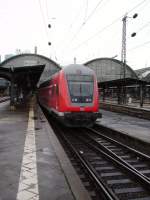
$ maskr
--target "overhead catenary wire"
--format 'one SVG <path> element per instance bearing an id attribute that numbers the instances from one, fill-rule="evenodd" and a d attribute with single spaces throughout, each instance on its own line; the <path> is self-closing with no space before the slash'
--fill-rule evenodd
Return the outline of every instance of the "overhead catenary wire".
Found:
<path id="1" fill-rule="evenodd" d="M 131 12 L 140 6 L 146 1 L 148 0 L 144 0 L 142 1 L 132 8 L 126 13 L 129 13 Z"/>
<path id="2" fill-rule="evenodd" d="M 80 6 L 80 8 L 78 10 L 74 18 L 73 18 L 72 22 L 70 23 L 70 25 L 69 25 L 69 29 L 72 28 L 73 26 L 76 22 L 81 13 L 83 13 L 80 11 L 84 8 L 82 8 L 83 7 L 83 5 Z M 86 10 L 87 8 L 85 8 L 85 13 L 86 13 Z M 87 4 L 86 7 L 87 7 Z M 87 0 L 88 1 L 88 0 Z M 86 14 L 85 15 L 86 15 Z"/>
<path id="3" fill-rule="evenodd" d="M 38 0 L 41 14 L 42 18 L 45 31 L 48 42 L 49 40 L 48 27 L 48 23 L 46 23 L 49 22 L 49 16 L 47 0 L 45 0 L 46 11 L 46 15 L 45 15 L 44 14 L 42 7 L 41 1 L 39 0 Z M 56 51 L 53 44 L 52 46 L 54 54 L 54 57 L 57 62 L 58 60 L 56 55 Z M 47 18 L 47 22 L 46 22 L 45 17 L 46 16 Z M 47 44 L 48 46 L 49 41 Z"/>
<path id="4" fill-rule="evenodd" d="M 101 3 L 101 2 L 105 0 L 100 0 L 93 10 L 92 11 L 88 16 L 89 17 L 86 17 L 88 8 L 88 0 L 86 0 L 85 13 L 84 20 L 78 29 L 68 43 L 69 44 L 64 45 L 67 46 L 74 41 L 74 40 L 80 32 L 81 31 L 83 27 L 92 16 Z M 73 26 L 74 22 L 76 22 L 76 18 L 80 16 L 79 15 L 78 13 L 71 24 L 70 23 L 69 30 L 67 31 L 71 31 L 70 30 Z M 62 41 L 64 42 L 64 38 Z M 78 10 L 80 11 L 82 9 Z M 81 12 L 77 12 L 80 13 L 81 13 Z"/>
<path id="5" fill-rule="evenodd" d="M 150 41 L 146 41 L 148 42 L 145 42 L 136 46 L 132 48 L 128 49 L 128 51 L 133 51 L 134 50 L 142 47 L 145 46 L 150 43 Z"/>
<path id="6" fill-rule="evenodd" d="M 49 17 L 48 6 L 48 0 L 45 0 L 46 4 L 45 3 L 46 7 L 46 12 L 47 18 L 49 21 Z"/>
<path id="7" fill-rule="evenodd" d="M 132 33 L 132 34 L 128 36 L 128 39 L 132 39 L 130 38 L 133 37 L 138 34 L 150 25 L 150 21 L 149 21 L 142 26 L 136 31 Z M 128 49 L 128 51 L 132 51 L 147 45 L 150 43 L 150 41 L 146 41 L 148 42 L 145 42 L 141 44 L 139 44 L 133 47 Z M 146 4 L 145 4 L 144 7 L 148 5 Z M 144 0 L 142 3 L 145 2 Z M 142 11 L 144 12 L 143 8 Z M 150 3 L 150 2 L 146 2 L 149 3 Z M 141 6 L 141 3 L 140 4 Z"/>
<path id="8" fill-rule="evenodd" d="M 77 36 L 82 29 L 91 17 L 92 17 L 96 10 L 102 2 L 104 0 L 100 0 L 99 2 L 89 15 L 80 26 L 76 32 L 73 36 L 69 43 L 70 44 Z"/>
<path id="9" fill-rule="evenodd" d="M 86 0 L 85 13 L 84 21 L 85 19 L 86 21 L 88 10 L 88 0 Z"/>
<path id="10" fill-rule="evenodd" d="M 140 28 L 135 32 L 138 33 L 140 32 L 144 29 L 150 25 L 150 21 L 145 24 Z"/>
<path id="11" fill-rule="evenodd" d="M 77 49 L 81 46 L 86 43 L 93 38 L 100 34 L 102 34 L 100 33 L 106 30 L 118 21 L 119 21 L 121 17 L 124 17 L 122 16 L 119 18 L 118 18 L 111 23 L 107 25 L 97 32 L 95 34 L 84 41 L 76 47 L 73 49 Z M 41 1 L 39 0 L 39 3 L 42 16 L 44 24 L 46 31 L 47 36 L 48 34 L 47 26 L 45 20 L 45 19 L 42 8 L 41 3 Z M 138 4 L 128 11 L 128 13 L 132 12 L 133 10 L 139 7 L 144 4 L 145 1 L 146 3 L 146 0 L 144 0 L 138 3 Z M 86 24 L 90 18 L 93 16 L 92 13 L 92 11 L 88 16 L 87 18 L 85 13 L 85 15 L 84 20 L 82 24 L 82 26 L 84 26 L 83 24 Z M 48 10 L 46 10 L 47 12 L 47 19 L 48 17 Z M 100 2 L 99 0 L 99 5 L 100 3 L 104 0 L 102 0 Z M 97 9 L 96 7 L 93 9 Z M 86 10 L 85 8 L 85 12 L 86 14 Z M 88 4 L 87 7 L 88 9 Z M 96 5 L 98 6 L 98 4 Z M 88 0 L 87 1 L 88 3 Z M 90 16 L 91 14 L 91 17 Z"/>
<path id="12" fill-rule="evenodd" d="M 103 1 L 104 0 L 100 0 L 93 10 L 92 11 L 84 21 L 83 24 L 85 25 L 89 19 L 93 16 L 97 9 Z"/>
<path id="13" fill-rule="evenodd" d="M 121 16 L 117 18 L 109 24 L 104 27 L 97 32 L 96 33 L 85 40 L 74 48 L 73 49 L 73 50 L 77 50 L 79 48 L 83 45 L 87 43 L 89 41 L 96 37 L 96 36 L 100 34 L 109 28 L 117 22 L 121 20 L 123 19 L 121 18 L 125 15 L 121 15 Z M 128 13 L 132 12 L 132 11 L 140 6 L 146 1 L 148 0 L 144 0 L 142 1 L 135 6 L 131 9 L 126 12 Z"/>
<path id="14" fill-rule="evenodd" d="M 134 32 L 136 35 L 144 29 L 150 25 L 150 21 L 148 22 L 141 27 L 135 32 Z M 130 35 L 126 38 L 130 39 L 132 37 L 130 36 L 134 37 L 131 35 Z"/>
<path id="15" fill-rule="evenodd" d="M 73 50 L 77 50 L 79 48 L 83 45 L 85 44 L 94 38 L 98 35 L 105 31 L 106 30 L 117 22 L 121 20 L 124 15 L 122 15 L 116 19 L 111 23 L 107 25 L 101 29 L 93 35 L 88 38 L 75 47 L 74 46 Z M 102 1 L 99 1 L 99 2 L 93 10 L 86 19 L 85 21 L 84 19 L 84 21 L 76 32 L 70 41 L 67 46 L 73 42 L 76 37 L 77 37 L 79 33 L 87 22 L 92 16 L 93 13 L 94 15 L 94 10 L 97 9 L 97 8 L 100 4 Z M 134 7 L 127 11 L 129 12 L 126 13 L 129 13 L 133 11 L 135 9 L 139 7 L 144 4 L 144 2 L 148 1 L 146 0 L 144 0 L 142 1 L 134 6 Z"/>
<path id="16" fill-rule="evenodd" d="M 81 14 L 82 13 L 81 10 L 83 6 L 84 5 L 81 5 L 78 11 L 77 12 L 77 13 L 70 24 L 69 24 L 67 32 L 66 30 L 64 35 L 65 35 L 63 38 L 64 39 L 60 39 L 62 40 L 60 41 L 58 45 L 57 43 L 57 46 L 61 46 L 59 45 L 63 42 L 64 43 L 65 38 L 66 40 L 66 35 L 68 35 L 70 32 L 72 28 Z M 87 1 L 88 1 L 89 0 L 87 0 Z M 68 41 L 68 38 L 67 39 Z"/>
<path id="17" fill-rule="evenodd" d="M 112 23 L 107 25 L 101 29 L 93 35 L 85 40 L 77 46 L 73 49 L 75 50 L 78 49 L 78 48 L 92 39 L 101 33 L 106 30 L 114 24 L 120 20 L 120 16 L 119 18 L 115 19 Z"/>
<path id="18" fill-rule="evenodd" d="M 42 8 L 41 2 L 42 1 L 38 0 L 41 14 L 42 18 L 45 31 L 47 37 L 48 39 L 48 35 L 47 24 L 46 23 L 44 14 Z"/>

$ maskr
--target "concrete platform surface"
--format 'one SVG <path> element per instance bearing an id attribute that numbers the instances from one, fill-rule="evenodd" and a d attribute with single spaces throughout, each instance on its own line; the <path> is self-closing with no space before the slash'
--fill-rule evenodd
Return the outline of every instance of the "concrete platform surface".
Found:
<path id="1" fill-rule="evenodd" d="M 114 129 L 125 133 L 126 134 L 139 139 L 145 142 L 146 142 L 150 143 L 150 121 L 148 120 L 138 118 L 125 115 L 126 114 L 116 113 L 112 112 L 101 109 L 100 111 L 102 114 L 102 118 L 97 122 L 103 125 L 107 126 Z"/>
<path id="2" fill-rule="evenodd" d="M 40 108 L 32 104 L 29 110 L 25 109 L 21 109 L 14 111 L 10 111 L 9 102 L 4 102 L 0 104 L 0 178 L 0 200 L 63 200 L 72 200 L 76 199 L 81 200 L 89 200 L 90 198 L 62 148 L 44 116 L 41 112 Z"/>

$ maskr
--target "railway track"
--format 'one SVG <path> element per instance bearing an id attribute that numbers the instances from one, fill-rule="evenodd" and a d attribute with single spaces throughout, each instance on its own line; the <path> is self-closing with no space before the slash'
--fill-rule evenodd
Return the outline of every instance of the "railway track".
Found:
<path id="1" fill-rule="evenodd" d="M 149 170 L 150 172 L 149 163 L 149 157 L 139 152 L 133 150 L 122 145 L 115 141 L 113 141 L 107 137 L 104 138 L 98 131 L 91 129 L 71 129 L 52 124 L 53 127 L 61 141 L 65 149 L 83 182 L 86 187 L 91 195 L 91 198 L 95 200 L 98 199 L 125 200 L 129 199 L 136 200 L 146 200 L 150 199 L 150 187 Z"/>
<path id="2" fill-rule="evenodd" d="M 103 134 L 94 129 L 88 129 L 88 133 L 87 136 L 92 139 L 90 140 L 93 142 L 106 152 L 106 153 L 111 155 L 112 156 L 117 159 L 128 167 L 135 171 L 137 174 L 138 172 L 140 176 L 142 176 L 149 181 L 150 181 L 150 158 L 149 156 L 138 151 L 130 147 L 104 135 L 104 132 Z"/>
<path id="3" fill-rule="evenodd" d="M 149 143 L 145 141 L 140 140 L 138 137 L 134 137 L 127 133 L 127 132 L 125 133 L 114 129 L 104 125 L 99 124 L 95 124 L 93 128 L 103 135 L 108 136 L 108 137 L 120 142 L 121 142 L 121 143 L 126 145 L 126 144 L 130 147 L 137 150 L 138 151 L 143 152 L 143 154 L 145 154 L 150 155 L 150 152 Z"/>

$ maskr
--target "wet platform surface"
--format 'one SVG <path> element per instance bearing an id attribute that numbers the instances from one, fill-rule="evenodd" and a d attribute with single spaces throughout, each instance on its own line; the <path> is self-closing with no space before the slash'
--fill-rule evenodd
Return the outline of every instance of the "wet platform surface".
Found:
<path id="1" fill-rule="evenodd" d="M 108 111 L 101 109 L 100 111 L 102 114 L 102 119 L 100 119 L 98 123 L 109 127 L 122 132 L 133 137 L 138 138 L 143 141 L 146 142 L 150 143 L 150 120 L 147 120 L 134 117 L 129 116 L 124 114 L 116 113 Z"/>
<path id="2" fill-rule="evenodd" d="M 88 200 L 90 198 L 85 190 L 76 173 L 73 169 L 68 159 L 65 155 L 59 143 L 47 121 L 42 113 L 40 108 L 37 106 L 29 112 L 29 108 L 27 109 L 20 108 L 15 111 L 10 111 L 9 102 L 4 102 L 0 104 L 0 178 L 0 200 L 43 200 L 55 199 L 64 200 L 71 200 L 75 199 L 82 200 Z M 101 110 L 103 116 L 99 123 L 123 132 L 134 137 L 137 137 L 143 141 L 150 142 L 150 121 L 129 116 L 122 114 L 113 113 L 105 110 Z"/>
<path id="3" fill-rule="evenodd" d="M 47 121 L 37 105 L 34 113 L 34 109 L 26 110 L 28 109 L 19 109 L 15 111 L 10 111 L 9 102 L 4 102 L 0 104 L 0 178 L 0 200 L 40 200 L 47 200 L 52 199 L 67 200 L 80 199 L 78 200 L 90 199 L 90 198 L 65 154 Z"/>
<path id="4" fill-rule="evenodd" d="M 28 119 L 28 114 L 20 111 L 14 113 L 9 111 L 9 102 L 5 102 L 0 104 L 0 178 L 0 199 L 16 199 L 16 195 L 18 190 L 18 186 L 20 174 L 21 165 L 22 161 L 22 156 L 24 147 L 25 137 L 27 127 Z"/>

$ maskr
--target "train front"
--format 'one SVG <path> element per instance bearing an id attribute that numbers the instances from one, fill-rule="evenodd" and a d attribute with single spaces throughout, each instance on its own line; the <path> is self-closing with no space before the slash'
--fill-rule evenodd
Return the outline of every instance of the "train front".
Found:
<path id="1" fill-rule="evenodd" d="M 99 112 L 99 100 L 97 83 L 96 78 L 94 71 L 89 68 L 84 66 L 85 65 L 78 65 L 74 64 L 64 69 L 64 72 L 66 79 L 68 90 L 67 112 L 65 112 L 64 117 L 65 124 L 69 126 L 81 127 L 81 126 L 85 127 L 89 127 L 93 125 L 97 118 L 101 117 L 101 115 Z"/>

